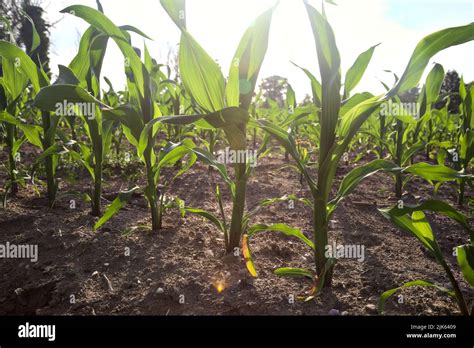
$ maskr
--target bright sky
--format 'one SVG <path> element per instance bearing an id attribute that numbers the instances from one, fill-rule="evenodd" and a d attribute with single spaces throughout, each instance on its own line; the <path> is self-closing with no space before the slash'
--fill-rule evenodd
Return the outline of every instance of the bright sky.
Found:
<path id="1" fill-rule="evenodd" d="M 382 70 L 391 70 L 401 75 L 418 41 L 428 34 L 447 27 L 464 25 L 474 21 L 474 0 L 335 0 L 338 6 L 326 5 L 328 18 L 334 30 L 342 61 L 343 75 L 361 52 L 378 43 L 382 43 L 376 50 L 365 76 L 355 91 L 383 92 L 379 79 L 392 85 L 393 77 Z M 315 46 L 303 1 L 296 0 L 281 0 L 273 18 L 269 47 L 260 78 L 276 75 L 287 77 L 299 100 L 311 91 L 309 82 L 304 74 L 289 61 L 294 62 L 319 76 Z M 275 4 L 276 0 L 187 0 L 188 29 L 209 54 L 219 62 L 226 77 L 235 50 L 245 29 L 259 14 Z M 162 8 L 158 0 L 102 0 L 105 13 L 118 25 L 130 24 L 139 28 L 154 40 L 147 42 L 151 54 L 159 62 L 165 63 L 170 48 L 176 48 L 181 34 Z M 58 13 L 62 9 L 73 4 L 82 4 L 95 7 L 95 0 L 47 0 L 45 9 L 50 22 L 59 21 L 52 30 L 52 69 L 57 72 L 57 64 L 68 65 L 76 53 L 80 37 L 87 27 L 81 19 Z M 474 42 L 451 48 L 435 56 L 433 61 L 442 64 L 446 71 L 453 69 L 464 75 L 466 81 L 474 80 Z M 115 44 L 110 44 L 105 63 L 103 74 L 111 79 L 118 89 L 124 85 L 123 60 Z M 134 45 L 142 48 L 142 38 L 133 35 Z M 320 9 L 320 1 L 309 1 L 314 6 Z"/>

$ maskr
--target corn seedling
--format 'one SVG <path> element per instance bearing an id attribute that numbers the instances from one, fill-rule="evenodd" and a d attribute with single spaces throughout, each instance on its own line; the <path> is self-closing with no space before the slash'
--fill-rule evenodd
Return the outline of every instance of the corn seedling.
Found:
<path id="1" fill-rule="evenodd" d="M 398 291 L 405 288 L 415 286 L 433 287 L 445 293 L 456 301 L 463 315 L 470 315 L 469 309 L 458 282 L 454 276 L 452 271 L 445 259 L 429 223 L 425 215 L 424 211 L 430 211 L 439 213 L 449 217 L 461 224 L 470 234 L 471 244 L 457 247 L 456 252 L 457 261 L 467 282 L 474 288 L 474 255 L 472 243 L 474 235 L 469 226 L 467 217 L 463 214 L 457 211 L 447 203 L 440 201 L 432 200 L 413 207 L 407 205 L 401 209 L 397 206 L 390 209 L 384 209 L 380 210 L 383 216 L 403 230 L 409 233 L 420 241 L 424 247 L 428 250 L 445 272 L 451 284 L 452 290 L 438 285 L 428 280 L 416 280 L 406 283 L 399 287 L 385 291 L 381 296 L 379 300 L 378 307 L 379 312 L 383 311 L 386 300 L 392 295 Z"/>
<path id="2" fill-rule="evenodd" d="M 335 174 L 340 160 L 362 125 L 371 115 L 379 111 L 383 103 L 417 85 L 431 57 L 441 50 L 473 40 L 472 25 L 450 28 L 436 32 L 426 37 L 417 45 L 403 74 L 394 87 L 389 90 L 386 95 L 374 96 L 367 94 L 359 94 L 349 97 L 352 90 L 361 79 L 368 65 L 375 46 L 361 54 L 345 76 L 344 92 L 341 97 L 341 85 L 340 58 L 333 31 L 325 15 L 305 2 L 306 9 L 311 23 L 316 44 L 321 78 L 321 83 L 317 82 L 316 78 L 308 72 L 314 92 L 313 98 L 316 106 L 320 106 L 321 110 L 318 114 L 320 129 L 320 133 L 317 180 L 302 161 L 293 136 L 285 130 L 266 120 L 259 120 L 257 124 L 282 144 L 295 161 L 299 169 L 303 174 L 310 188 L 313 200 L 313 237 L 312 242 L 314 249 L 316 272 L 319 287 L 324 287 L 330 284 L 335 260 L 325 255 L 325 249 L 328 244 L 329 222 L 339 202 L 352 192 L 362 179 L 381 170 L 394 171 L 401 170 L 396 164 L 383 160 L 377 160 L 352 170 L 343 180 L 335 197 L 330 199 Z M 404 170 L 412 173 L 416 172 L 434 180 L 443 176 L 439 173 L 439 169 L 423 163 Z M 298 237 L 308 245 L 306 238 Z M 279 271 L 280 276 L 287 273 Z M 294 276 L 294 271 L 287 275 Z"/>
<path id="3" fill-rule="evenodd" d="M 179 55 L 179 65 L 183 84 L 201 110 L 202 115 L 169 117 L 165 122 L 179 125 L 194 123 L 198 126 L 210 129 L 222 129 L 232 151 L 247 151 L 247 125 L 249 118 L 249 110 L 258 76 L 265 55 L 273 9 L 267 11 L 256 19 L 255 23 L 244 33 L 233 59 L 229 73 L 227 84 L 218 65 L 197 42 L 187 30 L 186 23 L 185 1 L 176 1 L 162 0 L 161 3 L 171 18 L 182 32 Z M 229 232 L 227 233 L 220 227 L 227 224 L 220 222 L 216 224 L 225 234 L 225 241 L 226 249 L 229 253 L 239 246 L 243 228 L 247 182 L 249 171 L 249 164 L 247 160 L 233 164 L 235 175 L 234 181 L 230 179 L 224 166 L 218 163 L 211 152 L 195 149 L 196 155 L 216 169 L 228 185 L 232 194 L 233 206 Z M 215 223 L 217 219 L 209 213 L 205 213 L 201 210 L 194 210 Z"/>

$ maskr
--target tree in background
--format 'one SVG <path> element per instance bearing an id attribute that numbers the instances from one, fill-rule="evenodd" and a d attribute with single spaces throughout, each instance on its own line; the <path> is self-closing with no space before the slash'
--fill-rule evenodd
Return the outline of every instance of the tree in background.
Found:
<path id="1" fill-rule="evenodd" d="M 446 73 L 443 81 L 440 92 L 441 95 L 449 95 L 450 105 L 449 103 L 448 109 L 449 113 L 453 113 L 454 114 L 459 113 L 459 107 L 461 100 L 459 94 L 460 80 L 459 74 L 455 70 L 451 70 Z M 436 108 L 440 109 L 444 107 L 447 101 L 440 101 L 436 106 Z"/>
<path id="2" fill-rule="evenodd" d="M 417 102 L 419 97 L 420 91 L 418 87 L 414 87 L 405 92 L 400 95 L 400 99 L 402 103 L 415 103 Z"/>
<path id="3" fill-rule="evenodd" d="M 49 25 L 43 17 L 44 11 L 41 6 L 42 0 L 10 0 L 0 2 L 0 40 L 13 41 L 19 46 L 24 47 L 26 51 L 31 57 L 34 62 L 39 66 L 41 63 L 45 71 L 49 73 L 49 54 L 50 40 Z M 35 25 L 37 31 L 41 42 L 40 46 L 31 52 L 33 40 L 33 34 L 32 25 L 28 17 L 32 20 Z"/>
<path id="4" fill-rule="evenodd" d="M 284 104 L 284 97 L 286 93 L 287 89 L 288 83 L 287 79 L 276 75 L 263 79 L 261 85 L 258 87 L 261 89 L 263 97 L 265 100 L 264 107 L 267 108 L 269 107 L 268 100 L 272 100 L 277 102 L 281 108 Z"/>
<path id="5" fill-rule="evenodd" d="M 23 0 L 21 6 L 24 13 L 29 16 L 34 23 L 39 36 L 41 44 L 33 51 L 31 51 L 33 40 L 33 30 L 32 25 L 26 16 L 21 16 L 20 27 L 19 31 L 20 35 L 19 39 L 32 59 L 36 64 L 38 66 L 42 65 L 46 73 L 49 73 L 49 50 L 50 42 L 49 35 L 50 37 L 49 28 L 50 26 L 43 17 L 44 11 L 40 5 L 42 1 L 37 1 L 33 4 L 31 0 Z"/>

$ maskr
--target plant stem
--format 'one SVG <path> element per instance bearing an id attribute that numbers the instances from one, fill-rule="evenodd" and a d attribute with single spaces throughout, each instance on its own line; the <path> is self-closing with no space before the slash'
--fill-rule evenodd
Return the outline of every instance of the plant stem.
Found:
<path id="1" fill-rule="evenodd" d="M 13 145 L 15 141 L 14 136 L 15 126 L 10 124 L 6 124 L 7 138 L 7 143 L 9 151 L 9 168 L 10 180 L 12 181 L 10 193 L 14 195 L 18 192 L 18 184 L 15 182 L 16 178 L 16 173 L 15 175 L 16 168 L 16 164 L 15 159 L 13 153 Z"/>
<path id="2" fill-rule="evenodd" d="M 441 264 L 445 271 L 453 287 L 459 307 L 463 315 L 468 316 L 469 316 L 469 311 L 463 295 L 455 278 L 451 270 L 447 264 L 444 260 L 441 260 Z"/>
<path id="3" fill-rule="evenodd" d="M 318 197 L 314 197 L 315 206 L 314 207 L 314 217 L 313 221 L 314 233 L 315 255 L 315 261 L 317 274 L 321 275 L 328 259 L 325 254 L 325 250 L 328 243 L 328 222 L 326 218 L 326 214 L 327 204 L 322 198 Z M 323 287 L 329 286 L 331 281 L 331 277 L 329 274 L 325 280 Z"/>
<path id="4" fill-rule="evenodd" d="M 239 246 L 242 233 L 242 222 L 245 208 L 246 192 L 247 183 L 246 170 L 246 163 L 235 164 L 235 178 L 236 190 L 234 199 L 229 238 L 229 242 L 226 246 L 226 251 L 229 253 Z"/>
<path id="5" fill-rule="evenodd" d="M 395 162 L 400 168 L 402 164 L 403 146 L 403 137 L 404 129 L 403 124 L 401 121 L 397 120 L 397 134 L 396 153 L 396 157 Z M 403 192 L 402 193 L 403 187 L 403 178 L 401 173 L 400 172 L 396 174 L 395 181 L 396 179 L 395 190 L 396 198 L 401 199 Z"/>
<path id="6" fill-rule="evenodd" d="M 47 191 L 49 208 L 53 207 L 56 197 L 57 186 L 55 180 L 54 165 L 53 156 L 49 156 L 45 158 L 45 167 L 47 182 Z M 51 127 L 51 116 L 49 112 L 42 112 L 42 120 L 44 132 L 45 136 L 43 142 L 43 148 L 46 150 L 53 145 L 54 140 L 54 136 L 53 134 L 52 139 L 47 136 Z M 71 129 L 74 131 L 74 128 Z"/>
<path id="7" fill-rule="evenodd" d="M 159 231 L 162 226 L 161 212 L 160 205 L 158 201 L 157 188 L 155 181 L 155 177 L 152 166 L 151 161 L 152 156 L 154 156 L 153 149 L 153 144 L 149 143 L 145 151 L 146 172 L 147 178 L 147 186 L 145 190 L 145 194 L 148 200 L 150 206 L 150 210 L 152 219 L 152 231 Z"/>
<path id="8" fill-rule="evenodd" d="M 92 203 L 92 216 L 101 216 L 101 205 L 102 183 L 102 171 L 103 149 L 103 143 L 102 136 L 99 132 L 97 123 L 93 123 L 93 135 L 94 133 L 92 144 L 93 148 L 94 160 L 94 172 L 95 176 Z"/>
<path id="9" fill-rule="evenodd" d="M 459 206 L 462 206 L 464 202 L 465 185 L 466 183 L 465 179 L 461 179 L 459 185 L 460 185 L 459 189 L 458 202 L 457 202 Z"/>
<path id="10" fill-rule="evenodd" d="M 95 216 L 99 217 L 101 214 L 101 204 L 102 182 L 102 162 L 96 158 L 96 164 L 94 169 L 95 175 L 94 187 L 92 205 L 92 215 Z"/>

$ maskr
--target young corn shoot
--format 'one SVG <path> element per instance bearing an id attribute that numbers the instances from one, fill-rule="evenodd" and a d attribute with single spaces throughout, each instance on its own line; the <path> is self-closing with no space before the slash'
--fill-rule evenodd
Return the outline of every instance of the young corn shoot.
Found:
<path id="1" fill-rule="evenodd" d="M 378 309 L 381 314 L 387 299 L 396 292 L 404 288 L 415 286 L 433 287 L 445 293 L 456 301 L 463 315 L 470 315 L 469 309 L 458 282 L 454 276 L 452 271 L 445 259 L 429 223 L 425 215 L 424 211 L 431 211 L 439 213 L 449 217 L 461 224 L 470 235 L 471 244 L 457 247 L 456 254 L 459 265 L 465 278 L 472 287 L 474 287 L 474 255 L 472 242 L 474 235 L 469 226 L 468 218 L 463 214 L 457 211 L 451 206 L 445 202 L 434 200 L 430 200 L 416 206 L 411 206 L 405 205 L 402 209 L 397 206 L 389 209 L 380 209 L 382 215 L 403 230 L 409 233 L 420 241 L 425 248 L 430 252 L 437 262 L 444 270 L 452 286 L 451 290 L 438 285 L 428 280 L 416 280 L 406 283 L 399 287 L 384 292 L 379 299 Z"/>
<path id="2" fill-rule="evenodd" d="M 313 238 L 316 272 L 319 287 L 328 286 L 331 282 L 334 260 L 326 256 L 325 250 L 328 243 L 329 222 L 340 201 L 352 192 L 362 179 L 381 170 L 396 171 L 402 169 L 393 163 L 385 160 L 376 160 L 353 170 L 344 178 L 335 197 L 331 199 L 330 196 L 337 168 L 340 160 L 362 125 L 372 114 L 379 111 L 382 103 L 417 85 L 431 57 L 443 49 L 474 40 L 473 24 L 441 30 L 425 37 L 416 47 L 402 77 L 386 95 L 379 96 L 361 95 L 356 95 L 347 100 L 350 91 L 360 80 L 368 65 L 367 52 L 362 53 L 346 75 L 344 96 L 340 94 L 341 85 L 340 58 L 332 29 L 324 14 L 305 2 L 306 9 L 311 23 L 316 45 L 322 83 L 317 82 L 313 75 L 309 74 L 314 92 L 314 100 L 321 109 L 319 113 L 320 136 L 317 180 L 302 161 L 293 137 L 283 129 L 266 120 L 259 120 L 258 124 L 284 146 L 295 162 L 310 187 L 313 200 Z M 435 173 L 439 170 L 428 165 L 416 166 L 410 169 L 410 173 L 420 173 L 426 177 L 446 178 Z M 358 101 L 342 114 L 341 105 L 350 104 L 353 98 Z M 447 175 L 456 175 L 451 172 Z"/>
<path id="3" fill-rule="evenodd" d="M 257 18 L 252 26 L 244 33 L 233 59 L 230 70 L 227 85 L 218 65 L 205 51 L 192 36 L 187 29 L 185 20 L 186 16 L 185 1 L 161 0 L 161 4 L 182 32 L 179 55 L 179 61 L 181 77 L 185 87 L 201 110 L 203 114 L 192 116 L 177 116 L 169 118 L 164 122 L 183 125 L 193 123 L 204 128 L 217 129 L 222 129 L 232 151 L 245 151 L 247 147 L 247 125 L 249 118 L 249 110 L 258 76 L 267 49 L 269 30 L 273 12 L 273 8 L 267 11 Z M 243 230 L 247 183 L 249 173 L 247 160 L 233 164 L 234 170 L 234 180 L 228 181 L 227 171 L 215 161 L 214 155 L 208 151 L 196 150 L 198 156 L 210 165 L 216 167 L 227 183 L 232 194 L 233 205 L 229 231 L 225 243 L 227 252 L 231 252 L 239 246 Z M 198 211 L 204 216 L 215 222 L 217 218 L 196 208 L 194 212 Z M 217 226 L 224 226 L 220 221 Z"/>

